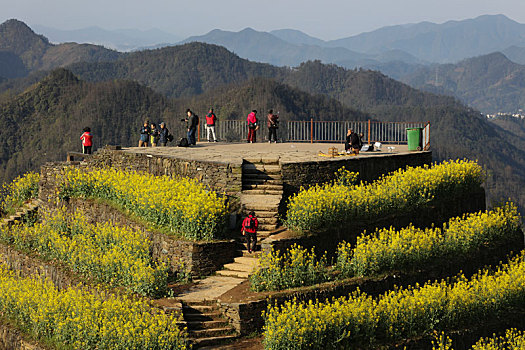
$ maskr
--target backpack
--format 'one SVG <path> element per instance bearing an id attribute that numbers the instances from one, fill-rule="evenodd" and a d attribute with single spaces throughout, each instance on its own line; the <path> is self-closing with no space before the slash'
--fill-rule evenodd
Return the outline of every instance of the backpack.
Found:
<path id="1" fill-rule="evenodd" d="M 245 226 L 245 228 L 253 230 L 257 229 L 256 228 L 256 226 L 255 217 L 249 217 L 248 220 L 249 218 L 247 226 Z"/>
<path id="2" fill-rule="evenodd" d="M 187 147 L 189 146 L 188 139 L 186 138 L 181 138 L 178 143 L 178 147 Z"/>

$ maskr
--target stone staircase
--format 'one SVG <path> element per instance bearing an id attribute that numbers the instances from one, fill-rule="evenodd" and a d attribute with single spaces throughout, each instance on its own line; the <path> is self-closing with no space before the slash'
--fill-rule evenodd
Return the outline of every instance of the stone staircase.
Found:
<path id="1" fill-rule="evenodd" d="M 182 309 L 183 317 L 187 327 L 189 337 L 193 344 L 193 348 L 212 347 L 236 339 L 238 336 L 234 329 L 223 316 L 215 300 L 210 301 L 204 300 L 202 301 L 187 301 L 182 303 Z"/>
<path id="2" fill-rule="evenodd" d="M 238 334 L 223 315 L 218 307 L 217 300 L 221 295 L 247 280 L 248 276 L 257 265 L 260 252 L 254 253 L 250 253 L 245 249 L 239 245 L 239 257 L 235 258 L 233 263 L 225 264 L 222 270 L 216 271 L 216 275 L 207 277 L 201 280 L 196 281 L 196 283 L 191 289 L 184 293 L 177 296 L 177 298 L 182 304 L 183 318 L 188 330 L 189 336 L 195 348 L 214 349 L 237 338 Z"/>
<path id="3" fill-rule="evenodd" d="M 36 216 L 40 205 L 42 202 L 38 199 L 34 199 L 29 202 L 25 203 L 22 207 L 18 208 L 15 214 L 9 216 L 9 217 L 5 218 L 0 221 L 0 225 L 8 226 L 9 227 L 16 224 L 28 219 Z"/>
<path id="4" fill-rule="evenodd" d="M 254 268 L 258 266 L 258 257 L 260 256 L 260 252 L 249 253 L 243 246 L 243 250 L 240 251 L 240 256 L 234 259 L 234 263 L 225 264 L 222 270 L 216 271 L 216 274 L 222 276 L 227 276 L 240 278 L 247 279 Z"/>
<path id="5" fill-rule="evenodd" d="M 242 168 L 242 184 L 241 203 L 243 207 L 243 214 L 247 215 L 250 211 L 254 211 L 259 222 L 258 239 L 263 239 L 267 237 L 275 230 L 279 227 L 279 206 L 281 202 L 283 194 L 283 182 L 278 158 L 273 159 L 263 159 L 245 159 Z"/>

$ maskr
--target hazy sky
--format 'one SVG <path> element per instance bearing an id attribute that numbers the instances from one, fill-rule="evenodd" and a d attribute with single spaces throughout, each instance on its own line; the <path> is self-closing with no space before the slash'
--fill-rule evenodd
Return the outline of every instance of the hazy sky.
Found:
<path id="1" fill-rule="evenodd" d="M 38 24 L 59 29 L 76 29 L 89 26 L 97 26 L 108 29 L 134 28 L 141 29 L 158 28 L 182 37 L 203 34 L 215 28 L 236 31 L 248 27 L 263 31 L 286 28 L 294 28 L 323 39 L 336 39 L 376 29 L 383 26 L 428 21 L 440 23 L 450 20 L 472 18 L 484 14 L 503 14 L 521 23 L 525 23 L 525 0 L 367 0 L 361 1 L 349 0 L 345 1 L 327 0 L 269 0 L 263 1 L 235 0 L 57 0 L 0 0 L 0 22 L 16 17 L 30 25 Z"/>

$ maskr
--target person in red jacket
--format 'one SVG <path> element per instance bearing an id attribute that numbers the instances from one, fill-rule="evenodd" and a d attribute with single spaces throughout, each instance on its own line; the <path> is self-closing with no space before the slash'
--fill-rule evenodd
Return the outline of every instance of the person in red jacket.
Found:
<path id="1" fill-rule="evenodd" d="M 257 112 L 256 110 L 252 110 L 252 112 L 248 115 L 247 119 L 248 129 L 248 135 L 247 142 L 250 143 L 255 143 L 256 141 L 256 131 L 257 131 L 259 127 L 258 125 L 258 121 L 256 116 Z"/>
<path id="2" fill-rule="evenodd" d="M 209 142 L 214 142 L 218 142 L 217 139 L 215 131 L 215 125 L 217 118 L 215 114 L 214 113 L 213 108 L 210 108 L 208 113 L 206 116 L 206 123 L 207 137 Z M 212 137 L 210 136 L 213 136 L 213 141 L 212 141 Z"/>
<path id="3" fill-rule="evenodd" d="M 82 148 L 83 154 L 92 154 L 92 147 L 93 137 L 90 131 L 90 127 L 87 127 L 83 129 L 83 133 L 80 137 L 80 138 L 82 142 Z"/>
<path id="4" fill-rule="evenodd" d="M 242 227 L 242 234 L 246 236 L 247 247 L 249 254 L 256 249 L 257 239 L 256 235 L 259 224 L 254 212 L 252 210 L 248 216 L 243 220 Z"/>

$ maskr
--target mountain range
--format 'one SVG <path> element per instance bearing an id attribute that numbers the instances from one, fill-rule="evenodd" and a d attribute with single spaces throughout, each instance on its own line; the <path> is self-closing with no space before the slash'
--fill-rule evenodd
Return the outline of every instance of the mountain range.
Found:
<path id="1" fill-rule="evenodd" d="M 52 42 L 57 44 L 66 42 L 89 43 L 124 52 L 131 51 L 150 46 L 169 43 L 176 43 L 184 38 L 174 35 L 158 29 L 141 30 L 133 29 L 125 29 L 109 30 L 94 26 L 73 30 L 62 30 L 40 25 L 35 25 L 31 27 L 36 31 L 46 36 Z"/>
<path id="2" fill-rule="evenodd" d="M 0 131 L 0 179 L 5 181 L 25 170 L 36 169 L 43 161 L 63 159 L 65 151 L 77 148 L 80 128 L 90 125 L 98 139 L 99 144 L 118 143 L 124 146 L 134 145 L 141 119 L 164 120 L 174 129 L 181 129 L 180 118 L 189 106 L 201 114 L 210 106 L 214 106 L 220 118 L 242 118 L 253 108 L 264 110 L 271 108 L 279 109 L 283 119 L 305 119 L 311 117 L 322 120 L 373 119 L 387 121 L 431 121 L 433 157 L 437 160 L 466 157 L 478 160 L 487 170 L 487 187 L 489 202 L 494 203 L 511 197 L 525 209 L 525 140 L 505 125 L 492 122 L 454 97 L 416 90 L 379 72 L 363 69 L 348 69 L 316 60 L 303 63 L 293 68 L 248 61 L 220 46 L 201 43 L 192 43 L 159 49 L 122 54 L 98 61 L 63 55 L 60 62 L 73 61 L 66 68 L 47 73 L 36 69 L 52 46 L 46 39 L 21 26 L 19 32 L 9 34 L 10 41 L 1 36 L 5 61 L 22 63 L 29 73 L 26 77 L 7 80 L 0 84 L 0 111 L 2 127 Z M 475 68 L 482 71 L 491 61 L 481 61 Z M 16 21 L 9 26 L 16 27 L 21 25 Z"/>

